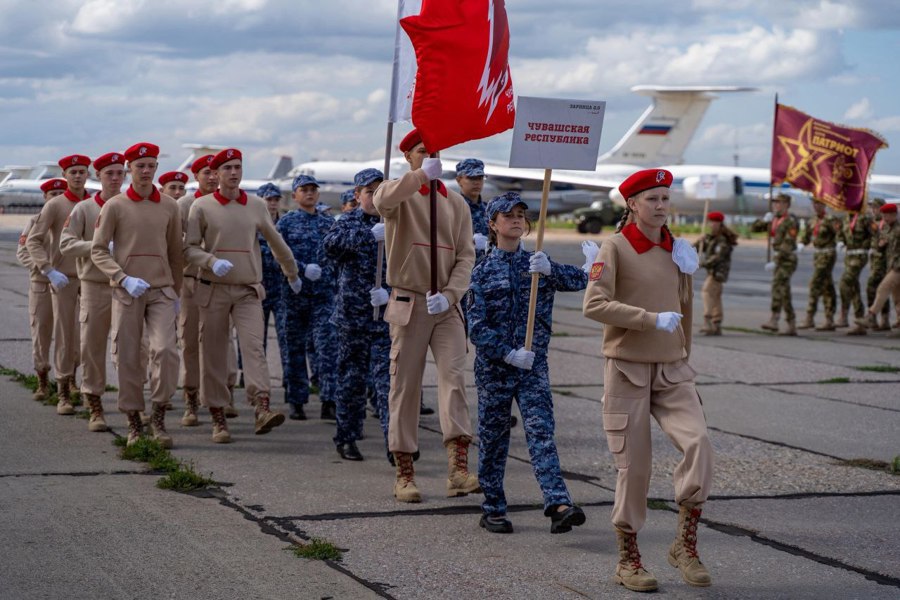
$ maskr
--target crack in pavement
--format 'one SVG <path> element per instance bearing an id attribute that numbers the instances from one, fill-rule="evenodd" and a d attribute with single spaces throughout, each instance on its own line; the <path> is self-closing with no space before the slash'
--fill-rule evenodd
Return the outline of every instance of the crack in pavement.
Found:
<path id="1" fill-rule="evenodd" d="M 113 476 L 124 475 L 158 475 L 162 473 L 161 471 L 142 470 L 138 471 L 118 470 L 113 471 L 93 471 L 51 472 L 25 473 L 0 473 L 0 478 L 14 478 L 37 477 L 87 477 L 113 475 Z"/>

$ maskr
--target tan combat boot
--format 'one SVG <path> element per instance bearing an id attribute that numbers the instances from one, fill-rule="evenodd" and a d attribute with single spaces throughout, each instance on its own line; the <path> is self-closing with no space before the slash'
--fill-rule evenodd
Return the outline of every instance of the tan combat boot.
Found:
<path id="1" fill-rule="evenodd" d="M 421 495 L 415 483 L 414 476 L 413 456 L 409 453 L 397 452 L 393 452 L 397 470 L 393 493 L 396 499 L 401 502 L 412 503 L 416 503 L 421 502 Z"/>
<path id="2" fill-rule="evenodd" d="M 814 315 L 811 313 L 807 313 L 805 320 L 801 324 L 796 327 L 801 330 L 806 329 L 811 329 L 815 328 Z"/>
<path id="3" fill-rule="evenodd" d="M 641 562 L 641 556 L 637 545 L 636 534 L 628 534 L 616 528 L 616 534 L 619 557 L 615 572 L 614 582 L 623 585 L 626 589 L 641 592 L 657 591 L 658 583 L 654 576 L 645 570 Z"/>
<path id="4" fill-rule="evenodd" d="M 700 328 L 700 333 L 704 335 L 711 335 L 712 333 L 713 327 L 711 319 L 705 317 L 704 322 L 704 326 Z"/>
<path id="5" fill-rule="evenodd" d="M 227 427 L 226 417 L 224 412 L 224 408 L 220 407 L 215 408 L 211 407 L 209 409 L 213 424 L 213 428 L 212 441 L 215 443 L 231 443 L 231 437 Z"/>
<path id="6" fill-rule="evenodd" d="M 274 428 L 284 423 L 285 418 L 284 414 L 270 410 L 270 399 L 268 395 L 261 394 L 256 397 L 255 404 L 255 432 L 258 436 L 269 432 Z"/>
<path id="7" fill-rule="evenodd" d="M 228 405 L 224 409 L 224 413 L 227 418 L 234 418 L 238 417 L 238 413 L 235 407 L 234 400 L 234 386 L 228 386 L 229 392 L 229 401 Z"/>
<path id="8" fill-rule="evenodd" d="M 816 331 L 834 331 L 836 328 L 833 319 L 833 315 L 826 314 L 825 318 L 825 322 L 820 326 L 816 327 Z"/>
<path id="9" fill-rule="evenodd" d="M 172 438 L 167 432 L 165 428 L 165 418 L 166 408 L 165 403 L 153 403 L 150 424 L 151 437 L 159 442 L 163 448 L 169 449 L 173 447 L 173 442 Z"/>
<path id="10" fill-rule="evenodd" d="M 57 391 L 58 401 L 56 408 L 57 415 L 75 415 L 75 409 L 71 402 L 71 378 L 65 377 L 57 380 L 58 392 Z"/>
<path id="11" fill-rule="evenodd" d="M 107 425 L 105 421 L 102 403 L 99 396 L 90 394 L 86 394 L 85 399 L 89 409 L 90 413 L 88 428 L 90 432 L 102 432 L 107 430 Z"/>
<path id="12" fill-rule="evenodd" d="M 43 370 L 45 371 L 37 371 L 36 373 L 38 381 L 38 386 L 33 394 L 32 399 L 41 402 L 45 401 L 50 394 L 49 385 L 49 371 Z"/>
<path id="13" fill-rule="evenodd" d="M 711 578 L 709 572 L 700 560 L 696 547 L 697 539 L 697 529 L 702 510 L 699 506 L 687 506 L 681 505 L 679 511 L 677 535 L 669 550 L 668 557 L 669 564 L 679 569 L 685 582 L 693 586 L 706 587 L 711 585 Z"/>
<path id="14" fill-rule="evenodd" d="M 839 317 L 835 325 L 838 328 L 849 327 L 848 318 L 848 310 L 841 310 Z"/>
<path id="15" fill-rule="evenodd" d="M 770 320 L 767 322 L 762 324 L 760 328 L 771 331 L 778 331 L 779 313 L 772 313 Z"/>
<path id="16" fill-rule="evenodd" d="M 797 330 L 796 325 L 794 320 L 786 320 L 786 327 L 783 331 L 779 331 L 777 335 L 784 336 L 797 336 Z"/>
<path id="17" fill-rule="evenodd" d="M 887 313 L 883 313 L 881 317 L 882 317 L 880 323 L 872 327 L 876 331 L 890 331 L 891 327 L 889 317 Z"/>
<path id="18" fill-rule="evenodd" d="M 468 472 L 468 449 L 471 439 L 463 435 L 448 441 L 445 445 L 448 455 L 448 468 L 447 497 L 464 496 L 468 494 L 482 492 L 476 476 Z"/>
<path id="19" fill-rule="evenodd" d="M 712 323 L 713 329 L 711 333 L 708 335 L 715 336 L 722 336 L 721 322 L 713 321 Z"/>
<path id="20" fill-rule="evenodd" d="M 129 411 L 126 413 L 128 424 L 127 446 L 132 446 L 139 440 L 142 433 L 143 427 L 140 411 Z"/>
<path id="21" fill-rule="evenodd" d="M 854 320 L 854 324 L 852 328 L 846 332 L 846 335 L 851 336 L 862 336 L 867 335 L 867 327 L 870 326 L 870 319 L 866 317 L 862 318 L 858 318 Z"/>
<path id="22" fill-rule="evenodd" d="M 184 393 L 185 411 L 181 419 L 181 426 L 190 427 L 198 426 L 200 422 L 197 412 L 199 407 L 198 392 L 196 389 L 189 389 L 185 388 Z"/>

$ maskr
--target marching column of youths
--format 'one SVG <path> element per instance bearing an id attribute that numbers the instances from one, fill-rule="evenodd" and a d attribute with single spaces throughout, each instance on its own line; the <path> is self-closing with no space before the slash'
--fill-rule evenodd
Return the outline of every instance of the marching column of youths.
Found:
<path id="1" fill-rule="evenodd" d="M 526 203 L 513 191 L 483 202 L 484 163 L 471 157 L 455 165 L 461 194 L 443 186 L 441 158 L 431 157 L 415 129 L 398 145 L 411 169 L 396 181 L 374 168 L 361 170 L 342 199 L 342 213 L 334 219 L 319 204 L 319 182 L 309 174 L 295 177 L 290 193 L 297 208 L 282 215 L 280 187 L 268 182 L 251 195 L 242 190 L 243 156 L 235 147 L 199 158 L 190 166 L 198 191 L 186 195 L 187 174 L 172 171 L 157 178 L 159 147 L 145 142 L 94 159 L 76 153 L 59 160 L 64 178 L 45 181 L 43 210 L 28 222 L 19 239 L 17 258 L 29 271 L 29 312 L 37 401 L 49 398 L 51 364 L 57 380 L 58 414 L 71 415 L 77 365 L 83 365 L 80 390 L 89 410 L 89 432 L 108 429 L 100 398 L 105 392 L 107 348 L 119 373 L 118 408 L 127 417 L 129 446 L 144 434 L 145 384 L 149 382 L 149 434 L 168 448 L 174 444 L 164 419 L 181 377 L 184 397 L 183 427 L 200 425 L 199 406 L 209 410 L 213 443 L 232 442 L 226 418 L 232 414 L 237 360 L 232 335 L 236 331 L 247 400 L 255 409 L 255 434 L 267 434 L 286 420 L 272 405 L 270 376 L 265 355 L 269 316 L 274 317 L 290 419 L 305 420 L 312 371 L 318 378 L 323 419 L 335 419 L 334 445 L 342 460 L 360 461 L 367 395 L 372 395 L 388 459 L 396 470 L 393 493 L 399 502 L 422 502 L 415 476 L 423 372 L 429 347 L 437 365 L 439 422 L 447 455 L 447 497 L 484 493 L 480 526 L 490 533 L 512 533 L 503 487 L 514 401 L 522 414 L 525 437 L 551 533 L 566 533 L 587 520 L 566 487 L 554 438 L 554 415 L 547 367 L 554 293 L 584 290 L 584 316 L 603 324 L 604 385 L 603 426 L 618 474 L 612 520 L 620 554 L 613 580 L 634 591 L 655 590 L 658 582 L 643 566 L 636 539 L 644 523 L 651 465 L 650 418 L 652 414 L 683 456 L 674 473 L 680 517 L 667 559 L 689 585 L 708 586 L 712 580 L 697 551 L 697 527 L 712 479 L 713 458 L 690 358 L 694 271 L 705 268 L 703 335 L 722 335 L 722 295 L 737 237 L 717 211 L 707 215 L 712 230 L 692 246 L 673 236 L 666 225 L 672 174 L 662 169 L 639 170 L 618 186 L 628 206 L 615 234 L 600 247 L 586 241 L 584 266 L 561 265 L 542 252 L 527 252 L 520 241 L 531 229 Z M 777 332 L 782 310 L 786 316 L 785 336 L 813 327 L 819 298 L 824 300 L 824 332 L 848 325 L 849 309 L 854 310 L 853 336 L 890 328 L 888 300 L 900 307 L 900 235 L 895 204 L 872 203 L 872 214 L 853 214 L 846 225 L 815 201 L 815 216 L 799 239 L 799 222 L 789 213 L 790 196 L 778 195 L 765 222 L 773 247 L 772 318 L 762 327 Z M 789 291 L 799 252 L 812 245 L 814 268 L 805 320 L 797 326 Z M 474 349 L 480 448 L 477 473 L 469 472 L 469 449 L 474 437 L 463 374 L 470 340 Z M 437 291 L 430 287 L 429 187 L 437 186 Z M 533 345 L 524 346 L 531 277 L 538 276 L 538 298 Z M 831 272 L 841 251 L 846 261 L 837 296 Z M 92 167 L 102 189 L 88 199 L 84 185 Z M 376 283 L 378 242 L 386 244 L 379 287 Z M 864 305 L 859 275 L 871 255 Z"/>

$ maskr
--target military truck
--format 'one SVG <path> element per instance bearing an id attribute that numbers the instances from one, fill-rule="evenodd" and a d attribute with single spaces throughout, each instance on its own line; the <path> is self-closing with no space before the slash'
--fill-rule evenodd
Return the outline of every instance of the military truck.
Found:
<path id="1" fill-rule="evenodd" d="M 573 215 L 579 232 L 585 234 L 599 234 L 604 226 L 613 226 L 619 221 L 625 210 L 609 200 L 596 200 L 588 207 L 579 208 L 573 211 Z"/>

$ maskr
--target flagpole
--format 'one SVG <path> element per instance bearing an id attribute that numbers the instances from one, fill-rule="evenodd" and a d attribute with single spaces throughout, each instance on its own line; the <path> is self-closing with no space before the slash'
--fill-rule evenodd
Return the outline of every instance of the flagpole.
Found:
<path id="1" fill-rule="evenodd" d="M 540 273 L 533 273 L 531 283 L 524 349 L 531 352 L 535 321 L 537 297 Z M 548 202 L 552 171 L 552 169 L 545 169 L 542 191 L 540 213 L 538 224 L 535 252 L 542 251 L 545 224 L 548 206 Z"/>
<path id="2" fill-rule="evenodd" d="M 384 180 L 388 180 L 390 175 L 390 163 L 392 139 L 393 123 L 390 119 L 387 124 L 386 133 L 384 165 L 383 173 L 384 175 Z M 384 258 L 384 240 L 377 241 L 377 254 L 375 280 L 375 288 L 382 288 L 382 274 Z M 373 318 L 376 322 L 380 315 L 380 307 L 377 306 L 373 308 Z M 379 221 L 383 224 L 384 220 L 382 216 Z"/>
<path id="3" fill-rule="evenodd" d="M 771 227 L 771 223 L 767 223 L 767 248 L 766 263 L 771 262 L 772 244 Z M 772 151 L 774 154 L 775 142 L 775 130 L 777 122 L 778 108 L 778 95 L 776 91 L 774 102 L 773 135 L 773 140 Z M 771 163 L 770 159 L 770 182 L 769 193 L 768 212 L 772 213 L 772 206 L 774 190 Z"/>
<path id="4" fill-rule="evenodd" d="M 430 183 L 430 264 L 431 269 L 430 278 L 430 283 L 431 295 L 438 294 L 437 278 L 438 280 L 437 265 L 438 260 L 437 255 L 437 180 L 433 179 Z M 437 158 L 437 153 L 431 153 L 430 158 Z"/>

